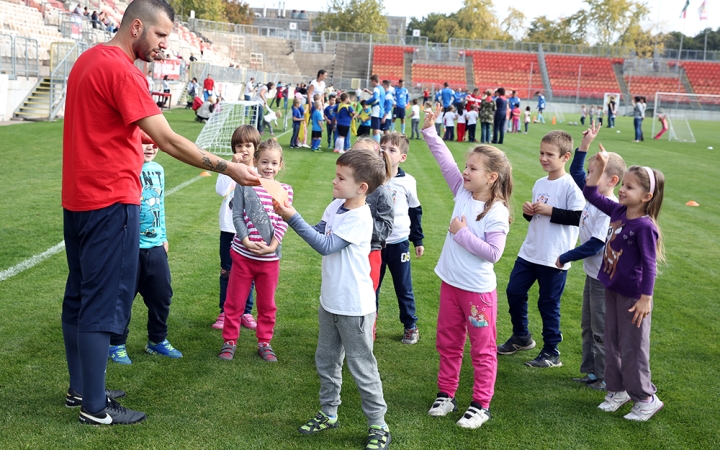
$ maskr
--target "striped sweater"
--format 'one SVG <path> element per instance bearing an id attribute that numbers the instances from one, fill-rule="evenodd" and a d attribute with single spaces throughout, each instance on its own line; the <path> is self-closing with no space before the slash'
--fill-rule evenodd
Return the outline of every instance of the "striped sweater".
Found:
<path id="1" fill-rule="evenodd" d="M 233 213 L 236 232 L 231 248 L 238 253 L 248 258 L 261 261 L 276 261 L 280 259 L 280 245 L 274 253 L 263 255 L 257 255 L 251 252 L 242 244 L 242 240 L 247 236 L 251 242 L 262 242 L 269 245 L 273 237 L 281 243 L 288 226 L 286 222 L 274 211 L 270 194 L 261 186 L 246 187 L 237 185 L 233 201 Z M 288 193 L 291 204 L 293 200 L 293 191 L 291 185 L 281 184 Z M 270 232 L 263 238 L 263 230 L 269 230 Z M 245 199 L 251 198 L 250 203 Z M 245 192 L 242 190 L 250 190 Z"/>

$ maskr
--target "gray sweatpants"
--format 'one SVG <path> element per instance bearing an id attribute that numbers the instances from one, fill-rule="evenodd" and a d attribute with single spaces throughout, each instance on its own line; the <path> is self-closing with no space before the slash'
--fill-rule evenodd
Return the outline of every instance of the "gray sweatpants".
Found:
<path id="1" fill-rule="evenodd" d="M 626 391 L 633 401 L 645 400 L 655 394 L 657 390 L 656 386 L 652 384 L 649 364 L 650 350 L 649 340 L 650 336 L 652 313 L 643 319 L 639 328 L 631 323 L 634 313 L 628 311 L 639 299 L 623 296 L 607 288 L 605 292 L 606 306 L 605 329 L 605 348 L 606 354 L 605 379 L 607 391 Z"/>
<path id="2" fill-rule="evenodd" d="M 318 312 L 319 320 L 319 335 L 315 358 L 317 371 L 320 379 L 320 399 L 321 409 L 326 415 L 335 416 L 341 402 L 340 395 L 342 380 L 342 370 L 343 360 L 346 355 L 348 368 L 355 381 L 359 391 L 363 410 L 368 420 L 368 425 L 385 425 L 384 417 L 387 407 L 383 397 L 382 385 L 373 351 L 373 342 L 372 331 L 376 314 L 374 312 L 364 316 L 347 316 L 332 314 L 324 310 L 321 305 Z"/>
<path id="3" fill-rule="evenodd" d="M 580 368 L 581 373 L 590 373 L 594 374 L 599 378 L 604 378 L 605 358 L 604 333 L 605 319 L 605 288 L 603 284 L 596 279 L 586 275 L 586 279 L 583 293 L 582 316 L 581 323 L 582 335 L 582 360 Z"/>

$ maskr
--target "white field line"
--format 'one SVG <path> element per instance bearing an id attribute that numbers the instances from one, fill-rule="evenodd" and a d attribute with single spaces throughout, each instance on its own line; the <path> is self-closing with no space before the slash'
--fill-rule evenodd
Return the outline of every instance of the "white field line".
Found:
<path id="1" fill-rule="evenodd" d="M 48 258 L 64 250 L 65 246 L 64 240 L 54 246 L 41 253 L 31 257 L 14 266 L 0 272 L 0 282 L 4 281 L 20 273 L 33 267 Z M 203 177 L 197 176 L 172 188 L 165 193 L 165 196 L 169 196 L 195 182 L 201 179 Z M 290 132 L 292 130 L 288 130 L 276 136 L 278 138 Z"/>

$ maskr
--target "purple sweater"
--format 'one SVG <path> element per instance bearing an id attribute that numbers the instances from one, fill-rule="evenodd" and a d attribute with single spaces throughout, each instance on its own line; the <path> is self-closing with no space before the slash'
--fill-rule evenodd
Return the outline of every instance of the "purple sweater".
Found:
<path id="1" fill-rule="evenodd" d="M 454 241 L 472 254 L 492 263 L 498 262 L 503 253 L 506 242 L 506 234 L 499 232 L 486 233 L 486 241 L 473 234 L 467 226 L 459 230 L 453 237 Z M 430 127 L 421 130 L 426 142 L 437 161 L 448 185 L 454 196 L 463 188 L 463 177 L 449 150 L 443 140 L 438 137 L 435 127 Z M 466 218 L 467 221 L 473 218 Z"/>
<path id="2" fill-rule="evenodd" d="M 603 254 L 603 261 L 598 277 L 605 287 L 624 296 L 632 298 L 638 298 L 642 295 L 652 296 L 656 274 L 656 247 L 659 234 L 657 227 L 648 216 L 632 219 L 626 217 L 626 207 L 607 198 L 599 193 L 596 186 L 586 186 L 582 189 L 586 199 L 604 213 L 610 216 L 610 225 Z"/>

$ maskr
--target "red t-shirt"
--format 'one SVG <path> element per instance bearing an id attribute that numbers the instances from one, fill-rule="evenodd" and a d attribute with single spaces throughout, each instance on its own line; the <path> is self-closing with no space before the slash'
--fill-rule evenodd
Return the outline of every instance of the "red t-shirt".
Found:
<path id="1" fill-rule="evenodd" d="M 204 86 L 204 90 L 211 91 L 214 89 L 214 80 L 210 78 L 206 78 L 204 81 L 203 86 Z"/>
<path id="2" fill-rule="evenodd" d="M 143 159 L 140 130 L 135 121 L 161 113 L 148 92 L 145 77 L 124 52 L 116 47 L 100 44 L 86 51 L 78 58 L 71 71 L 68 82 L 64 122 L 63 154 L 62 206 L 71 211 L 87 211 L 100 209 L 116 203 L 139 205 L 141 193 L 140 175 Z"/>

